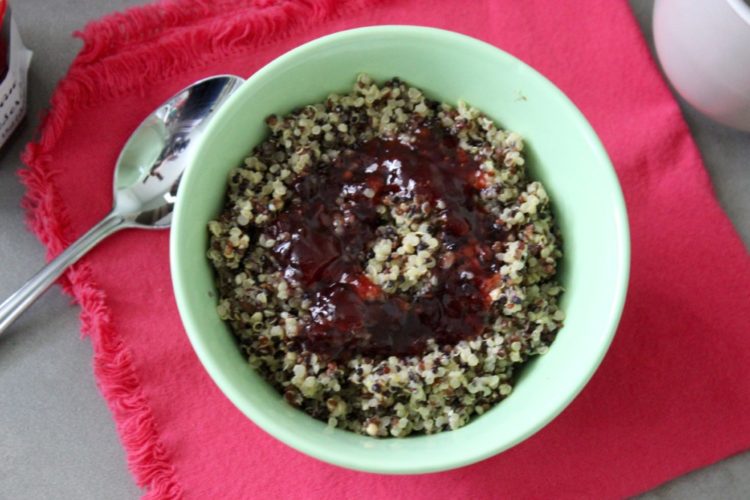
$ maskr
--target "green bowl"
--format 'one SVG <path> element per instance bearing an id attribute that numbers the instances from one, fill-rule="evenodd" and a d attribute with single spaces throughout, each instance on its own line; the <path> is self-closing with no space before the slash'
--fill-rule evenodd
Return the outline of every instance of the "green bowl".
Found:
<path id="1" fill-rule="evenodd" d="M 202 135 L 180 187 L 171 236 L 171 270 L 179 312 L 193 347 L 211 378 L 240 411 L 272 436 L 308 455 L 343 467 L 381 473 L 424 473 L 460 467 L 490 457 L 526 439 L 558 415 L 583 388 L 600 363 L 614 335 L 623 306 L 629 274 L 629 236 L 626 209 L 615 172 L 597 136 L 577 108 L 554 85 L 530 67 L 497 48 L 465 36 L 441 30 L 407 26 L 380 26 L 341 32 L 310 42 L 276 59 L 248 79 L 217 113 Z M 479 108 L 505 128 L 522 133 L 527 145 L 527 161 L 532 177 L 542 181 L 550 195 L 564 239 L 564 257 L 561 275 L 566 291 L 561 302 L 568 319 L 549 352 L 526 365 L 511 396 L 464 427 L 454 431 L 403 438 L 375 439 L 333 428 L 288 405 L 246 362 L 227 327 L 216 314 L 216 292 L 211 266 L 205 256 L 208 238 L 207 223 L 221 211 L 229 170 L 243 160 L 266 133 L 264 118 L 271 113 L 286 113 L 298 106 L 321 101 L 331 92 L 347 92 L 359 72 L 367 72 L 379 81 L 396 76 L 424 90 L 430 97 L 454 105 L 460 98 Z"/>

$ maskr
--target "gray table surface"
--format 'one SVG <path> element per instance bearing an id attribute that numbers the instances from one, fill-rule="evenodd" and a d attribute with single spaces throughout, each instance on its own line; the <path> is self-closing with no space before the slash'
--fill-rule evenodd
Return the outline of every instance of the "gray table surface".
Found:
<path id="1" fill-rule="evenodd" d="M 111 416 L 95 385 L 92 372 L 90 343 L 79 339 L 78 309 L 55 286 L 0 339 L 0 499 L 48 498 L 107 499 L 130 499 L 141 495 L 126 468 L 124 452 L 119 443 Z M 44 260 L 44 251 L 40 243 L 25 228 L 20 202 L 24 190 L 16 177 L 20 152 L 37 127 L 41 110 L 46 106 L 55 85 L 80 47 L 80 42 L 71 38 L 70 33 L 84 24 L 109 12 L 145 2 L 141 0 L 17 0 L 11 2 L 26 43 L 35 53 L 30 75 L 29 115 L 21 128 L 0 152 L 0 299 L 10 295 Z M 707 120 L 681 102 L 687 120 L 703 155 L 719 200 L 739 231 L 745 243 L 750 244 L 750 164 L 750 135 L 724 128 Z M 644 495 L 646 499 L 669 498 L 750 498 L 750 453 L 746 453 L 679 478 Z M 646 37 L 651 42 L 650 22 L 653 0 L 630 0 Z"/>

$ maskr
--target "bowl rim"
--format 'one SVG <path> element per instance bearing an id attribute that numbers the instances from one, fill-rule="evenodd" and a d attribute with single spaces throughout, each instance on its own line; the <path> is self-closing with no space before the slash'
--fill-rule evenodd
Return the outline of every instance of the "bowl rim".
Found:
<path id="1" fill-rule="evenodd" d="M 595 132 L 583 114 L 559 88 L 534 68 L 499 48 L 472 37 L 443 29 L 410 25 L 379 25 L 339 31 L 313 40 L 292 49 L 271 61 L 248 78 L 216 114 L 195 144 L 183 182 L 190 177 L 195 165 L 194 159 L 210 134 L 206 134 L 230 112 L 233 101 L 243 88 L 253 86 L 280 67 L 301 54 L 328 45 L 359 38 L 409 35 L 418 38 L 439 37 L 450 43 L 459 43 L 498 59 L 520 66 L 535 78 L 578 120 L 577 125 L 595 156 L 599 157 L 602 164 L 609 166 L 604 177 L 610 193 L 617 238 L 616 275 L 607 319 L 595 357 L 590 358 L 590 367 L 553 411 L 549 412 L 513 439 L 495 445 L 488 439 L 487 446 L 460 453 L 438 462 L 431 460 L 428 466 L 415 463 L 395 468 L 389 464 L 353 456 L 334 447 L 318 447 L 255 407 L 225 374 L 221 364 L 209 354 L 202 335 L 194 329 L 194 315 L 189 305 L 184 277 L 179 264 L 183 259 L 181 246 L 177 244 L 181 235 L 180 224 L 173 225 L 170 236 L 170 266 L 175 296 L 180 316 L 190 342 L 201 363 L 213 381 L 236 408 L 272 437 L 311 457 L 349 469 L 386 474 L 416 474 L 438 472 L 461 467 L 486 459 L 512 447 L 536 433 L 560 414 L 584 388 L 600 365 L 610 346 L 620 320 L 627 293 L 630 269 L 630 236 L 626 206 L 617 175 L 606 151 Z M 178 193 L 173 221 L 179 221 L 184 205 L 181 189 Z"/>

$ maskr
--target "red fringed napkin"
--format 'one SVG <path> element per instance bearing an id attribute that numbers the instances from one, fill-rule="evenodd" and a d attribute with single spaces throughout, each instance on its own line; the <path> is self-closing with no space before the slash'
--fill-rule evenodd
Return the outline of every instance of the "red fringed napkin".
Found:
<path id="1" fill-rule="evenodd" d="M 81 305 L 83 328 L 94 344 L 94 372 L 115 419 L 136 481 L 147 489 L 149 497 L 230 498 L 328 497 L 345 498 L 619 497 L 637 493 L 750 446 L 750 257 L 712 194 L 709 179 L 676 104 L 660 76 L 625 1 L 582 0 L 571 2 L 491 0 L 468 2 L 441 0 L 324 0 L 184 1 L 142 7 L 89 24 L 80 35 L 85 44 L 54 96 L 38 142 L 28 146 L 24 173 L 31 226 L 54 255 L 106 213 L 112 200 L 91 194 L 109 192 L 113 167 L 122 144 L 144 116 L 176 90 L 203 76 L 227 72 L 248 76 L 276 56 L 310 39 L 342 29 L 375 24 L 421 24 L 462 32 L 494 44 L 536 67 L 567 93 L 592 123 L 613 159 L 627 199 L 632 235 L 632 280 L 623 319 L 608 356 L 587 388 L 561 416 L 532 438 L 498 456 L 459 470 L 423 476 L 393 477 L 352 472 L 313 460 L 274 440 L 252 424 L 222 396 L 201 367 L 184 334 L 173 299 L 169 274 L 167 233 L 129 231 L 110 238 L 67 275 L 67 288 Z"/>

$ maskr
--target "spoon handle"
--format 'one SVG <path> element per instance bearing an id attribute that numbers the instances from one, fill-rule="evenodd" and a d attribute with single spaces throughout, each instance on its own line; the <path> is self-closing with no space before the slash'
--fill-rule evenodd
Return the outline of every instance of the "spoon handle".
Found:
<path id="1" fill-rule="evenodd" d="M 48 288 L 62 275 L 67 268 L 76 262 L 92 248 L 103 239 L 126 225 L 126 220 L 122 215 L 112 212 L 51 261 L 31 278 L 27 282 L 0 305 L 0 335 Z"/>

